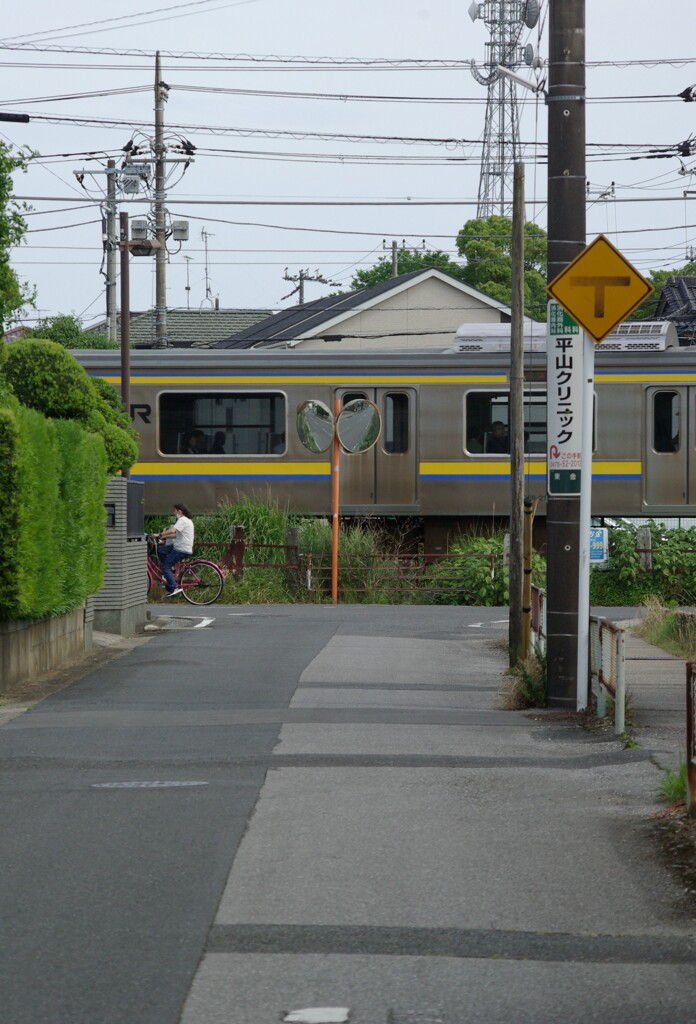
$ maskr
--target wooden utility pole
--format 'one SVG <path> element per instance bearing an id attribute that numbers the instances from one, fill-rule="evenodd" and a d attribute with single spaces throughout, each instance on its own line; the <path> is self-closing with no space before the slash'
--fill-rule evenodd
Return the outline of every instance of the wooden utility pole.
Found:
<path id="1" fill-rule="evenodd" d="M 586 178 L 585 157 L 585 0 L 549 0 L 548 146 L 548 281 L 552 280 L 584 249 L 586 242 L 585 199 Z M 547 506 L 547 587 L 548 601 L 547 638 L 548 702 L 550 706 L 575 709 L 578 689 L 578 653 L 580 546 L 580 496 L 559 497 L 549 495 Z"/>
<path id="2" fill-rule="evenodd" d="M 154 213 L 155 219 L 155 240 L 160 243 L 156 253 L 156 290 L 155 313 L 156 329 L 155 348 L 167 347 L 166 288 L 166 259 L 165 164 L 164 125 L 164 104 L 166 97 L 167 87 L 161 80 L 160 55 L 158 50 L 155 62 L 155 137 L 154 141 L 155 171 Z"/>
<path id="3" fill-rule="evenodd" d="M 514 169 L 512 235 L 511 361 L 510 374 L 509 420 L 511 489 L 510 494 L 509 603 L 509 662 L 511 667 L 516 666 L 522 655 L 523 560 L 524 442 L 524 273 L 524 164 L 515 162 Z"/>

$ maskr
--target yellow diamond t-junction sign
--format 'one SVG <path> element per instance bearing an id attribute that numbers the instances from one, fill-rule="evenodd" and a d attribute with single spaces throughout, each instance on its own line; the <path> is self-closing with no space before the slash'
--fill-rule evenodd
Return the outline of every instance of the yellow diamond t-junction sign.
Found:
<path id="1" fill-rule="evenodd" d="M 604 235 L 598 235 L 547 287 L 547 291 L 598 344 L 653 292 L 653 287 L 625 258 Z"/>

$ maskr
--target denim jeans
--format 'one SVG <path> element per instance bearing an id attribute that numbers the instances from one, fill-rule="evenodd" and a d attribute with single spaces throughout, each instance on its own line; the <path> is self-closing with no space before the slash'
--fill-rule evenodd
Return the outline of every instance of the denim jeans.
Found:
<path id="1" fill-rule="evenodd" d="M 168 591 L 173 591 L 178 585 L 172 571 L 173 567 L 182 560 L 191 557 L 189 553 L 183 552 L 175 549 L 170 545 L 158 546 L 158 555 Z"/>

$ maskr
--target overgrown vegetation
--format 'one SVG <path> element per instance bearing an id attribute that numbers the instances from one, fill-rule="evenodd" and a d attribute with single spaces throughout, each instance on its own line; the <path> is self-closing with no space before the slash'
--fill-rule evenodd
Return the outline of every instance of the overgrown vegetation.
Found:
<path id="1" fill-rule="evenodd" d="M 688 612 L 681 612 L 673 607 L 669 608 L 664 606 L 659 599 L 652 597 L 646 600 L 642 615 L 633 628 L 635 633 L 643 639 L 675 656 L 688 661 L 696 660 L 696 618 Z"/>
<path id="2" fill-rule="evenodd" d="M 502 696 L 505 709 L 542 708 L 546 707 L 547 679 L 547 662 L 545 654 L 537 644 L 529 656 L 515 668 L 511 670 L 509 677 L 509 683 Z"/>
<path id="3" fill-rule="evenodd" d="M 683 759 L 680 763 L 680 768 L 677 773 L 668 768 L 664 771 L 660 784 L 660 791 L 661 797 L 665 803 L 670 804 L 686 803 L 687 789 L 687 766 Z"/>
<path id="4" fill-rule="evenodd" d="M 609 530 L 609 560 L 606 569 L 593 568 L 591 575 L 591 603 L 598 605 L 615 605 L 636 606 L 655 596 L 662 604 L 688 605 L 696 603 L 696 528 L 666 530 L 660 523 L 649 523 L 652 551 L 652 568 L 647 570 L 643 567 L 641 554 L 637 549 L 637 527 L 627 522 Z"/>

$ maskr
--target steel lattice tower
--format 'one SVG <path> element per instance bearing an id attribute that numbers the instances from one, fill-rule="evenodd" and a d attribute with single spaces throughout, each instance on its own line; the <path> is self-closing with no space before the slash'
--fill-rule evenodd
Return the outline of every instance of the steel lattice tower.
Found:
<path id="1" fill-rule="evenodd" d="M 492 215 L 511 216 L 514 166 L 520 159 L 519 125 L 516 88 L 515 83 L 504 78 L 496 68 L 502 66 L 513 70 L 524 63 L 532 64 L 535 57 L 533 46 L 521 47 L 519 40 L 525 26 L 531 28 L 536 24 L 539 14 L 539 0 L 473 0 L 468 13 L 473 21 L 482 19 L 490 32 L 490 41 L 486 44 L 486 59 L 480 71 L 471 60 L 471 70 L 476 80 L 488 89 L 477 210 L 477 217 L 486 218 Z"/>

